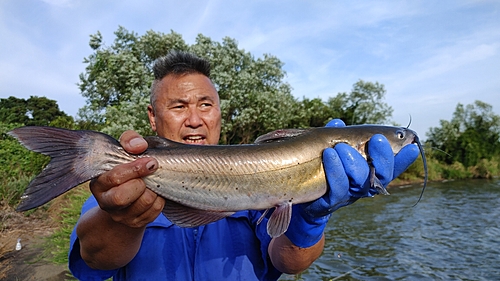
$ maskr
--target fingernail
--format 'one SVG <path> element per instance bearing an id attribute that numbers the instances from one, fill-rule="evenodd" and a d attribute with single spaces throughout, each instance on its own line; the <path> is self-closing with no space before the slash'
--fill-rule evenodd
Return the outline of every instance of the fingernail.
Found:
<path id="1" fill-rule="evenodd" d="M 156 168 L 156 164 L 155 161 L 151 160 L 153 161 L 149 161 L 146 165 L 147 169 L 150 170 L 150 171 L 155 169 Z"/>
<path id="2" fill-rule="evenodd" d="M 145 141 L 141 138 L 134 138 L 130 140 L 129 145 L 133 147 L 137 147 L 143 145 Z"/>

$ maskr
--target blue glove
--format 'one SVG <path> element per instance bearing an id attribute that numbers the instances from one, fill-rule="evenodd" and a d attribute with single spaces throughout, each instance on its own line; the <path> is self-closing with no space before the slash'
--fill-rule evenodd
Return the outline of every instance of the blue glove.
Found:
<path id="1" fill-rule="evenodd" d="M 332 213 L 341 207 L 351 204 L 360 198 L 373 196 L 379 193 L 370 181 L 370 168 L 366 160 L 352 147 L 344 143 L 339 143 L 333 148 L 326 148 L 323 153 L 323 161 L 328 187 L 327 192 L 321 197 L 311 202 L 294 205 L 290 225 L 285 235 L 297 246 L 306 248 L 316 244 L 322 237 L 324 229 Z M 389 143 L 383 135 L 376 134 L 368 141 L 368 153 L 372 159 L 372 164 L 380 184 L 385 187 L 411 165 L 418 158 L 419 152 L 417 145 L 408 145 L 402 148 L 395 157 Z M 326 127 L 344 127 L 345 123 L 337 118 L 328 123 Z"/>

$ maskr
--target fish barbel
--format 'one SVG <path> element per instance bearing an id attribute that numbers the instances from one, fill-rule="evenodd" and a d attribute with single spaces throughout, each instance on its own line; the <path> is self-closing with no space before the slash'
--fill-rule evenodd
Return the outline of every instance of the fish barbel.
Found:
<path id="1" fill-rule="evenodd" d="M 167 218 L 175 224 L 184 227 L 194 227 L 219 220 L 241 210 L 266 210 L 275 208 L 268 221 L 267 230 L 271 237 L 278 237 L 287 230 L 291 216 L 292 205 L 314 200 L 326 193 L 327 185 L 322 160 L 322 153 L 325 148 L 332 147 L 339 143 L 347 143 L 369 160 L 367 153 L 367 142 L 374 134 L 382 134 L 387 138 L 395 155 L 406 144 L 417 143 L 425 163 L 424 154 L 416 133 L 408 128 L 372 125 L 277 130 L 259 137 L 254 144 L 242 145 L 191 145 L 174 142 L 160 137 L 146 137 L 148 148 L 144 153 L 137 155 L 127 153 L 115 139 L 108 135 L 93 131 L 69 130 L 51 127 L 28 126 L 15 129 L 8 133 L 30 150 L 50 156 L 51 160 L 47 166 L 28 186 L 17 209 L 23 211 L 40 206 L 78 185 L 98 176 L 120 164 L 127 163 L 141 157 L 154 157 L 160 165 L 154 173 L 143 178 L 146 186 L 167 200 L 163 212 Z M 376 178 L 374 168 L 370 167 L 373 184 L 381 194 L 389 194 Z"/>

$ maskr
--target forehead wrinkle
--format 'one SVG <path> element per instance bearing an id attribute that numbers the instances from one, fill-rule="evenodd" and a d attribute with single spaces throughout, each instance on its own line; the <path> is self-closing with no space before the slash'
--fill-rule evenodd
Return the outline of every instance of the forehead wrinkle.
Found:
<path id="1" fill-rule="evenodd" d="M 186 97 L 184 98 L 180 98 L 168 99 L 167 102 L 168 105 L 177 104 L 175 103 L 189 104 L 192 100 L 192 98 L 190 97 Z M 210 95 L 202 95 L 204 96 L 199 96 L 196 98 L 196 102 L 205 101 L 210 101 L 215 103 L 217 101 Z"/>
<path id="2" fill-rule="evenodd" d="M 175 98 L 173 99 L 167 99 L 167 105 L 170 105 L 179 103 L 184 104 L 188 104 L 190 102 L 190 98 Z"/>

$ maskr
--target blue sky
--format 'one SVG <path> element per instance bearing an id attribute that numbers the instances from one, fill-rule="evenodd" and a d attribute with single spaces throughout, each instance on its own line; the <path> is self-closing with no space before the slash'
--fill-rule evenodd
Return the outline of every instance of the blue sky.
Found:
<path id="1" fill-rule="evenodd" d="M 265 53 L 272 54 L 285 63 L 286 81 L 292 85 L 294 96 L 326 99 L 340 92 L 350 92 L 353 84 L 360 79 L 384 84 L 387 91 L 385 102 L 394 108 L 393 120 L 405 126 L 412 115 L 412 128 L 424 138 L 430 127 L 439 126 L 439 119 L 450 120 L 457 104 L 472 104 L 476 99 L 491 104 L 496 114 L 500 114 L 500 1 L 487 0 L 441 1 L 172 1 L 146 0 L 137 1 L 31 0 L 1 0 L 0 8 L 0 98 L 11 96 L 28 99 L 30 95 L 43 96 L 56 100 L 63 111 L 74 116 L 85 102 L 76 85 L 80 73 L 84 72 L 83 59 L 91 54 L 89 35 L 100 31 L 108 45 L 115 39 L 113 33 L 120 25 L 141 35 L 150 30 L 167 33 L 171 30 L 181 34 L 188 44 L 192 44 L 199 33 L 218 41 L 227 36 L 237 39 L 239 47 L 259 58 Z"/>

